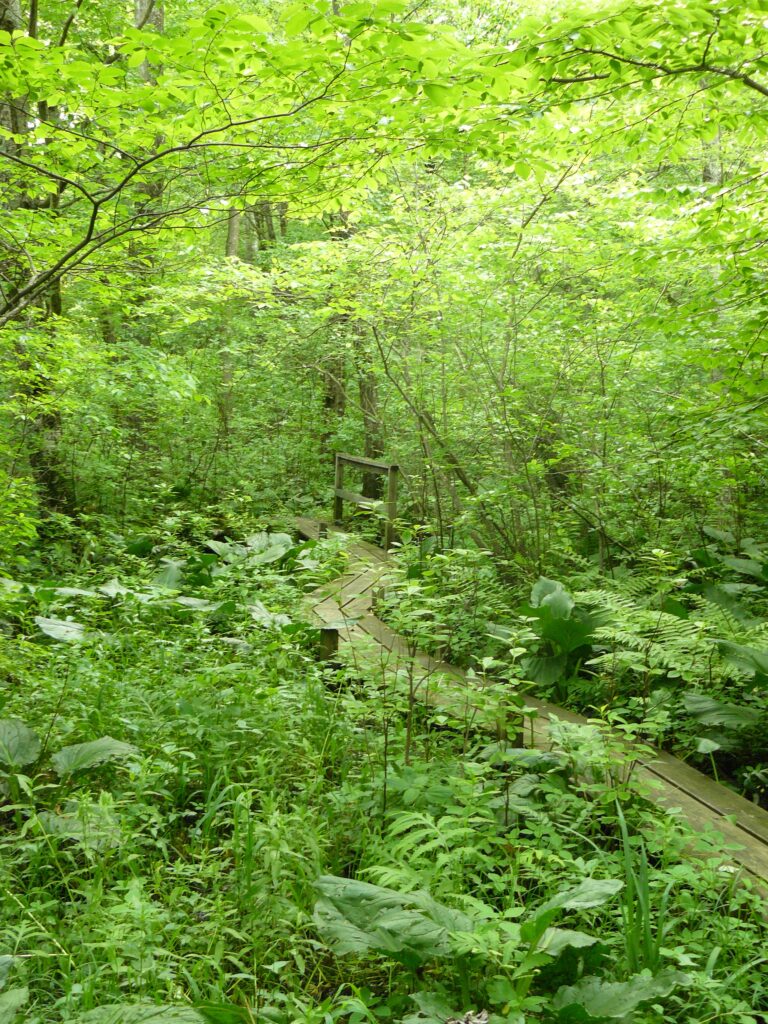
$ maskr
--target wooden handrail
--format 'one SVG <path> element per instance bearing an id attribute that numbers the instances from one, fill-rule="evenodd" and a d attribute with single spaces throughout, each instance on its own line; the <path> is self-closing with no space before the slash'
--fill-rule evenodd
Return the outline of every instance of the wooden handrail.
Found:
<path id="1" fill-rule="evenodd" d="M 349 464 L 361 467 L 368 471 L 384 474 L 400 469 L 396 463 L 383 462 L 353 455 L 345 453 L 336 453 L 335 458 Z"/>
<path id="2" fill-rule="evenodd" d="M 379 504 L 375 499 L 368 498 L 358 493 L 344 488 L 344 470 L 345 464 L 358 469 L 365 473 L 383 474 L 387 476 L 387 491 L 386 498 L 383 502 L 385 521 L 384 548 L 389 549 L 394 538 L 394 525 L 396 517 L 398 465 L 343 453 L 335 453 L 334 505 L 334 523 L 341 524 L 343 514 L 343 502 L 347 501 L 362 507 L 372 508 Z"/>

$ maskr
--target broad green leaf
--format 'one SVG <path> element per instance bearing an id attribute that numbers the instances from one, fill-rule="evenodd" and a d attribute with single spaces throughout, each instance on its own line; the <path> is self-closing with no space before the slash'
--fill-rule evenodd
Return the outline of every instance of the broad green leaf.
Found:
<path id="1" fill-rule="evenodd" d="M 154 546 L 154 542 L 152 538 L 146 537 L 140 537 L 126 545 L 125 550 L 127 553 L 142 557 L 150 554 Z"/>
<path id="2" fill-rule="evenodd" d="M 107 583 L 100 586 L 99 591 L 108 597 L 115 598 L 119 596 L 124 596 L 133 592 L 122 584 L 116 579 L 112 579 Z"/>
<path id="3" fill-rule="evenodd" d="M 263 603 L 257 600 L 248 605 L 248 609 L 253 619 L 259 624 L 270 629 L 278 629 L 291 623 L 290 617 L 282 613 L 273 613 L 269 611 Z"/>
<path id="4" fill-rule="evenodd" d="M 137 753 L 137 748 L 131 744 L 116 740 L 106 735 L 96 740 L 64 747 L 51 757 L 54 768 L 60 776 L 69 774 L 107 762 L 125 759 Z"/>
<path id="5" fill-rule="evenodd" d="M 446 107 L 452 104 L 454 100 L 456 92 L 453 88 L 437 83 L 424 83 L 422 87 L 425 94 L 430 100 L 434 104 L 441 107 Z"/>
<path id="6" fill-rule="evenodd" d="M 4 988 L 8 975 L 16 957 L 9 955 L 0 955 L 0 989 Z"/>
<path id="7" fill-rule="evenodd" d="M 206 1003 L 194 1006 L 196 1010 L 207 1024 L 253 1024 L 253 1013 L 246 1007 L 239 1007 L 231 1005 Z M 268 1021 L 269 1017 L 265 1015 L 263 1020 Z"/>
<path id="8" fill-rule="evenodd" d="M 49 811 L 40 811 L 37 816 L 37 821 L 44 833 L 75 841 L 87 849 L 99 850 L 117 848 L 122 842 L 122 832 L 109 802 L 89 801 L 68 801 L 60 813 Z"/>
<path id="9" fill-rule="evenodd" d="M 575 1024 L 597 1020 L 626 1020 L 633 1011 L 644 1003 L 663 998 L 668 995 L 677 987 L 689 984 L 689 976 L 670 968 L 653 977 L 648 971 L 635 976 L 628 981 L 612 983 L 595 977 L 583 978 L 577 985 L 562 988 L 556 993 L 551 1007 L 558 1012 L 558 1020 Z"/>
<path id="10" fill-rule="evenodd" d="M 0 763 L 15 770 L 36 761 L 41 751 L 41 742 L 37 734 L 26 726 L 23 722 L 15 718 L 0 720 Z"/>
<path id="11" fill-rule="evenodd" d="M 82 640 L 85 635 L 85 628 L 82 624 L 69 620 L 62 620 L 40 616 L 36 616 L 35 621 L 41 631 L 56 640 L 68 642 L 77 642 Z"/>
<path id="12" fill-rule="evenodd" d="M 752 559 L 748 559 L 729 556 L 721 556 L 721 561 L 730 568 L 742 574 L 751 576 L 763 580 L 765 579 L 765 564 Z"/>
<path id="13" fill-rule="evenodd" d="M 0 1024 L 13 1024 L 16 1019 L 17 1012 L 28 1002 L 29 996 L 29 992 L 27 987 L 21 987 L 8 990 L 0 995 Z"/>
<path id="14" fill-rule="evenodd" d="M 530 601 L 533 608 L 545 607 L 549 609 L 553 618 L 562 619 L 568 619 L 574 607 L 573 599 L 559 582 L 541 577 L 532 589 Z"/>
<path id="15" fill-rule="evenodd" d="M 719 702 L 702 694 L 689 693 L 684 695 L 683 702 L 687 712 L 703 725 L 736 729 L 752 726 L 760 720 L 760 713 L 757 709 Z"/>
<path id="16" fill-rule="evenodd" d="M 228 563 L 235 563 L 240 561 L 248 555 L 248 548 L 242 544 L 223 542 L 209 539 L 206 543 L 209 548 L 224 561 Z"/>
<path id="17" fill-rule="evenodd" d="M 710 754 L 722 748 L 722 744 L 712 739 L 705 737 L 701 737 L 697 739 L 696 748 L 696 752 L 704 754 Z"/>
<path id="18" fill-rule="evenodd" d="M 293 547 L 293 540 L 288 534 L 263 532 L 249 536 L 246 540 L 246 545 L 249 551 L 249 561 L 258 564 L 267 563 L 279 560 Z"/>
<path id="19" fill-rule="evenodd" d="M 185 560 L 179 560 L 168 558 L 162 560 L 163 567 L 155 578 L 154 582 L 158 586 L 173 590 L 178 589 L 182 578 Z"/>
<path id="20" fill-rule="evenodd" d="M 323 876 L 315 883 L 323 897 L 315 904 L 314 919 L 321 935 L 337 954 L 362 953 L 371 949 L 389 956 L 413 968 L 433 958 L 451 955 L 450 931 L 471 931 L 471 921 L 467 916 L 438 903 L 422 892 L 404 893 L 351 879 Z"/>
<path id="21" fill-rule="evenodd" d="M 562 677 L 568 662 L 565 654 L 550 656 L 528 656 L 521 659 L 521 667 L 526 678 L 545 686 L 555 683 Z"/>
<path id="22" fill-rule="evenodd" d="M 617 879 L 598 879 L 588 878 L 572 889 L 565 890 L 557 894 L 538 909 L 538 913 L 556 908 L 565 909 L 589 909 L 602 905 L 607 902 L 621 890 L 624 883 Z"/>
<path id="23" fill-rule="evenodd" d="M 419 1013 L 409 1015 L 403 1018 L 403 1024 L 443 1024 L 450 1019 L 459 1019 L 463 1016 L 448 1002 L 444 996 L 434 992 L 418 992 L 411 994 L 410 999 L 418 1006 Z"/>
<path id="24" fill-rule="evenodd" d="M 564 929 L 553 927 L 548 927 L 539 941 L 538 949 L 554 957 L 559 956 L 562 951 L 568 947 L 579 948 L 589 947 L 599 942 L 598 938 L 577 930 Z"/>
<path id="25" fill-rule="evenodd" d="M 122 1004 L 111 1004 L 88 1011 L 73 1019 L 73 1024 L 205 1024 L 206 1019 L 200 1011 L 188 1006 L 159 1005 L 146 1003 Z"/>
<path id="26" fill-rule="evenodd" d="M 750 647 L 743 646 L 729 641 L 721 640 L 717 642 L 719 649 L 727 661 L 744 670 L 753 674 L 757 673 L 768 674 L 768 652 Z"/>
<path id="27" fill-rule="evenodd" d="M 200 598 L 196 598 L 188 596 L 181 596 L 173 599 L 172 603 L 174 603 L 193 610 L 204 611 L 209 611 L 218 608 L 221 603 Z"/>
<path id="28" fill-rule="evenodd" d="M 544 604 L 539 610 L 539 625 L 532 627 L 538 631 L 542 638 L 552 641 L 557 647 L 561 653 L 568 653 L 588 644 L 598 623 L 598 619 L 588 614 L 578 613 L 569 618 L 552 615 L 550 607 Z"/>
<path id="29" fill-rule="evenodd" d="M 732 545 L 736 544 L 735 536 L 730 532 L 717 529 L 712 527 L 704 526 L 703 529 L 704 534 L 713 539 Z"/>

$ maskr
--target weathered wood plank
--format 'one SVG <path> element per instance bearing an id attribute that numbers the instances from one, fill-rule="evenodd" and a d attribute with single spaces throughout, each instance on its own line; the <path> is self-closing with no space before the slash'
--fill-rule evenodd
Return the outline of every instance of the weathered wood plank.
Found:
<path id="1" fill-rule="evenodd" d="M 349 502 L 368 509 L 374 509 L 380 502 L 375 499 L 369 498 L 357 492 L 352 491 L 339 487 L 334 490 L 335 498 L 340 500 Z"/>
<path id="2" fill-rule="evenodd" d="M 351 465 L 363 467 L 372 472 L 381 473 L 387 473 L 392 469 L 396 470 L 400 467 L 395 463 L 389 463 L 371 459 L 346 453 L 337 453 L 336 458 Z"/>
<path id="3" fill-rule="evenodd" d="M 768 847 L 768 815 L 763 809 L 665 751 L 656 751 L 653 760 L 644 764 L 652 773 L 670 783 L 721 816 L 732 816 L 738 826 Z"/>
<path id="4" fill-rule="evenodd" d="M 352 556 L 358 558 L 367 563 L 387 562 L 387 554 L 383 549 L 369 542 L 352 537 L 347 531 L 335 524 L 328 524 L 327 529 L 329 533 L 339 534 L 350 537 L 347 549 Z M 319 520 L 312 519 L 307 517 L 295 517 L 293 522 L 298 533 L 306 539 L 317 540 L 319 536 Z"/>

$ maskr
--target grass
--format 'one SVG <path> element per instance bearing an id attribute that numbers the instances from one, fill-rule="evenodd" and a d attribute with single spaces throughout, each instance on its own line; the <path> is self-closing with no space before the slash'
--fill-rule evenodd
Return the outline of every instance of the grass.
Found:
<path id="1" fill-rule="evenodd" d="M 39 585 L 48 573 L 31 569 L 25 587 L 4 590 L 1 719 L 19 719 L 39 735 L 44 748 L 30 764 L 6 768 L 0 837 L 0 978 L 7 969 L 0 1021 L 140 1021 L 434 1021 L 484 1008 L 498 1021 L 569 1019 L 556 1003 L 588 977 L 601 986 L 624 985 L 624 1001 L 636 998 L 643 967 L 653 971 L 658 994 L 638 1002 L 635 1021 L 758 1021 L 768 1006 L 762 951 L 765 933 L 758 895 L 734 885 L 714 847 L 708 861 L 688 861 L 685 832 L 596 767 L 592 785 L 576 785 L 568 770 L 573 757 L 528 762 L 428 710 L 408 708 L 387 694 L 373 669 L 330 667 L 317 659 L 317 636 L 300 621 L 303 594 L 344 564 L 337 540 L 294 547 L 274 563 L 212 562 L 218 573 L 200 574 L 201 544 L 190 542 L 140 558 L 113 551 L 110 562 L 79 568 L 54 584 Z M 354 946 L 347 906 L 331 931 L 315 914 L 321 876 L 363 880 L 401 908 L 395 942 L 380 915 L 357 921 Z M 435 903 L 469 922 L 430 952 L 408 953 L 411 932 L 437 927 L 429 911 L 408 906 L 408 895 L 427 890 Z M 53 767 L 57 750 L 101 737 L 132 745 L 129 751 L 62 775 Z M 581 909 L 563 896 L 591 879 L 624 882 L 622 893 Z M 41 630 L 34 617 L 84 625 L 84 638 L 59 641 Z M 583 936 L 553 955 L 539 948 L 539 935 L 553 926 Z M 176 590 L 153 590 L 161 554 L 181 565 Z M 110 598 L 97 589 L 114 577 L 127 589 Z M 547 903 L 566 900 L 550 921 Z M 92 594 L 59 592 L 73 586 Z"/>

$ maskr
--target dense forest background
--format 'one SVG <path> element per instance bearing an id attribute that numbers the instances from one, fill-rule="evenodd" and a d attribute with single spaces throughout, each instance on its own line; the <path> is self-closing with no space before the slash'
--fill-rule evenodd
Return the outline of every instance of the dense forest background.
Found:
<path id="1" fill-rule="evenodd" d="M 764 185 L 763 12 L 690 2 L 670 14 L 657 4 L 518 13 L 513 5 L 308 5 L 138 5 L 133 29 L 121 4 L 60 6 L 23 22 L 17 4 L 5 1 L 2 10 L 3 41 L 3 485 L 7 557 L 55 515 L 80 523 L 105 517 L 128 528 L 182 501 L 235 510 L 247 502 L 305 509 L 329 503 L 330 453 L 339 448 L 398 460 L 406 475 L 404 518 L 431 526 L 441 542 L 472 539 L 503 557 L 537 565 L 573 551 L 610 567 L 627 553 L 694 543 L 706 525 L 731 532 L 738 542 L 763 528 L 765 425 L 762 201 Z"/>
<path id="2" fill-rule="evenodd" d="M 12 963 L 26 981 L 0 997 L 0 1024 L 30 999 L 30 1020 L 143 1022 L 140 1011 L 88 1016 L 117 1001 L 220 1006 L 203 1017 L 170 1010 L 162 1021 L 254 1021 L 265 999 L 274 1021 L 393 1020 L 435 1024 L 484 1003 L 495 1021 L 630 1019 L 633 1008 L 676 991 L 670 1010 L 643 1010 L 645 1021 L 758 1021 L 767 1003 L 756 901 L 721 889 L 723 876 L 680 866 L 687 845 L 607 779 L 610 758 L 595 737 L 583 739 L 572 765 L 597 758 L 593 788 L 552 789 L 524 828 L 510 892 L 543 905 L 525 960 L 498 953 L 519 908 L 490 937 L 491 906 L 499 910 L 496 778 L 465 736 L 437 762 L 442 738 L 411 742 L 413 725 L 371 685 L 365 702 L 325 696 L 326 675 L 298 612 L 298 597 L 344 569 L 342 541 L 293 548 L 293 516 L 331 516 L 335 451 L 399 464 L 398 545 L 381 613 L 417 645 L 481 675 L 570 705 L 678 753 L 759 804 L 768 793 L 768 367 L 765 201 L 768 178 L 768 4 L 703 0 L 315 2 L 164 0 L 0 0 L 0 670 L 0 751 L 6 920 L 15 938 L 0 949 L 0 987 Z M 311 928 L 317 875 L 352 876 L 357 869 L 383 886 L 432 895 L 474 914 L 475 938 L 442 974 L 407 950 L 350 978 Z M 619 888 L 551 897 L 593 870 L 623 877 L 633 896 L 604 928 L 624 1007 L 602 1017 L 579 987 L 595 968 L 576 939 L 560 976 L 536 945 L 559 909 L 601 907 Z M 451 846 L 435 872 L 403 812 L 462 823 L 482 870 Z M 378 478 L 358 482 L 374 509 L 349 527 L 380 537 Z M 74 763 L 49 752 L 74 741 L 115 743 Z M 77 771 L 104 770 L 103 788 L 68 791 Z M 118 765 L 141 749 L 147 759 L 118 785 Z M 646 944 L 627 940 L 642 909 Z M 146 873 L 118 845 L 144 850 Z M 451 918 L 453 931 L 469 934 L 470 918 Z M 332 932 L 327 904 L 313 920 Z M 227 1015 L 225 1000 L 256 1015 Z M 245 825 L 252 800 L 262 823 Z"/>

